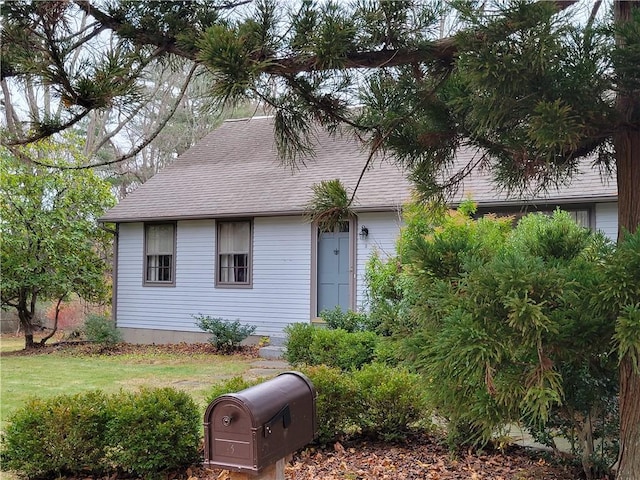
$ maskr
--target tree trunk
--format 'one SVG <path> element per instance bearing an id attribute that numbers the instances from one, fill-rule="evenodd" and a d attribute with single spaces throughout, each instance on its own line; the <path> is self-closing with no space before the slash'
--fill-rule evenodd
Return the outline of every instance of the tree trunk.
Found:
<path id="1" fill-rule="evenodd" d="M 25 349 L 35 348 L 36 346 L 34 339 L 32 317 L 29 311 L 25 310 L 18 309 L 18 315 L 20 322 L 21 327 L 24 331 L 25 345 Z"/>
<path id="2" fill-rule="evenodd" d="M 616 161 L 618 192 L 618 241 L 622 238 L 625 230 L 634 234 L 640 223 L 640 125 L 637 120 L 640 114 L 640 99 L 637 92 L 619 91 L 617 98 L 616 108 L 619 115 L 620 123 L 613 138 L 616 154 Z M 616 480 L 640 480 L 640 364 L 628 353 L 620 361 L 620 391 L 619 395 L 620 415 L 620 447 Z M 614 4 L 614 18 L 618 25 L 631 20 L 634 10 L 640 8 L 640 0 L 624 1 L 616 0 Z M 625 48 L 623 42 L 618 38 L 618 47 Z M 620 85 L 628 85 L 622 77 Z"/>
<path id="3" fill-rule="evenodd" d="M 635 365 L 631 356 L 627 355 L 621 360 L 620 372 L 620 447 L 616 480 L 640 480 L 640 373 L 640 365 L 636 360 Z"/>
<path id="4" fill-rule="evenodd" d="M 640 480 L 640 364 L 628 353 L 622 360 L 620 366 L 620 449 L 618 463 L 617 480 Z M 617 173 L 618 185 L 618 214 L 619 230 L 618 239 L 622 238 L 624 231 L 635 232 L 640 224 L 640 130 L 622 132 L 616 136 Z"/>
<path id="5" fill-rule="evenodd" d="M 631 233 L 636 231 L 640 222 L 640 126 L 633 129 L 629 128 L 618 132 L 614 135 L 614 142 L 616 153 L 617 184 L 618 190 L 618 240 L 621 240 L 625 230 Z M 640 113 L 640 99 L 620 99 L 619 104 L 620 109 L 623 102 L 628 108 Z M 633 103 L 637 105 L 629 105 Z"/>
<path id="6" fill-rule="evenodd" d="M 25 342 L 25 349 L 35 348 L 37 345 L 34 341 L 34 326 L 33 321 L 35 314 L 35 308 L 37 295 L 31 291 L 31 301 L 28 301 L 29 293 L 26 289 L 20 292 L 20 296 L 17 307 L 16 307 L 20 323 L 20 325 L 24 332 Z"/>
<path id="7" fill-rule="evenodd" d="M 62 303 L 66 295 L 60 297 L 57 302 L 56 306 L 55 311 L 54 323 L 50 333 L 44 337 L 40 341 L 40 346 L 44 346 L 48 340 L 54 336 L 57 331 L 58 324 L 59 320 L 59 316 L 61 308 Z"/>
<path id="8" fill-rule="evenodd" d="M 640 480 L 640 366 L 629 353 L 622 360 L 620 366 L 620 450 L 618 460 L 617 480 Z M 619 227 L 618 240 L 623 237 L 625 230 L 632 233 L 636 231 L 640 222 L 640 127 L 634 130 L 630 128 L 617 133 L 614 137 L 614 143 L 616 148 L 618 193 L 618 223 Z M 625 105 L 632 111 L 640 111 L 640 100 L 632 100 L 627 98 L 619 100 L 619 105 Z"/>

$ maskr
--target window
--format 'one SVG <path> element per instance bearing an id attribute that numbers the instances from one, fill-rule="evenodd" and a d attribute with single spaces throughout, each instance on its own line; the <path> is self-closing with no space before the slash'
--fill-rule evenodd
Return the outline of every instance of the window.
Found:
<path id="1" fill-rule="evenodd" d="M 251 247 L 252 225 L 250 221 L 217 222 L 217 253 L 218 265 L 216 283 L 219 285 L 247 286 L 251 285 Z"/>
<path id="2" fill-rule="evenodd" d="M 145 284 L 174 284 L 174 272 L 175 268 L 174 264 L 175 254 L 175 224 L 153 224 L 145 226 Z"/>
<path id="3" fill-rule="evenodd" d="M 520 208 L 487 208 L 479 209 L 476 219 L 487 214 L 493 214 L 499 217 L 506 216 L 511 216 L 515 219 L 513 225 L 515 226 L 521 218 L 529 213 L 541 213 L 550 216 L 557 207 L 567 212 L 574 221 L 579 225 L 583 227 L 593 229 L 591 218 L 593 209 L 576 206 L 542 205 L 544 206 L 533 206 L 528 210 Z"/>
<path id="4" fill-rule="evenodd" d="M 589 210 L 567 210 L 569 214 L 574 220 L 577 224 L 583 227 L 587 228 L 591 228 L 590 215 Z"/>

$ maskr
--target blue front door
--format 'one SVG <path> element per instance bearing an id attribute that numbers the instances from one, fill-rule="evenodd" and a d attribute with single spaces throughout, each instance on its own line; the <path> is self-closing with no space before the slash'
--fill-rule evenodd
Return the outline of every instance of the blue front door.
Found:
<path id="1" fill-rule="evenodd" d="M 318 236 L 318 257 L 317 261 L 318 279 L 318 291 L 317 314 L 326 309 L 332 310 L 339 305 L 344 312 L 350 308 L 349 282 L 350 252 L 349 230 L 348 223 L 344 222 L 332 232 L 320 232 Z"/>

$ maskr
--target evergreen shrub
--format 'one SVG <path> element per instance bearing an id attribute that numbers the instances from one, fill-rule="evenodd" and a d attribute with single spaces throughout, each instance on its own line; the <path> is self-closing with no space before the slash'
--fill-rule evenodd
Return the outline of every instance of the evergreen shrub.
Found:
<path id="1" fill-rule="evenodd" d="M 362 436 L 387 440 L 402 438 L 411 432 L 426 428 L 430 425 L 431 412 L 425 396 L 421 378 L 404 369 L 378 364 L 364 366 L 361 371 L 346 371 L 325 365 L 304 366 L 301 370 L 312 382 L 317 393 L 316 410 L 317 442 L 321 444 Z M 237 377 L 213 385 L 207 396 L 209 403 L 222 394 L 237 392 L 266 380 L 264 379 L 249 381 Z"/>
<path id="2" fill-rule="evenodd" d="M 286 337 L 285 346 L 285 351 L 283 358 L 292 365 L 296 366 L 301 365 L 310 365 L 314 363 L 310 354 L 310 347 L 314 340 L 316 331 L 319 329 L 309 323 L 295 323 L 285 327 L 284 332 Z"/>
<path id="3" fill-rule="evenodd" d="M 104 316 L 93 314 L 87 316 L 85 321 L 83 330 L 85 336 L 88 341 L 104 345 L 113 345 L 122 341 L 122 334 L 117 329 L 114 322 Z"/>
<path id="4" fill-rule="evenodd" d="M 361 400 L 363 404 L 361 425 L 363 433 L 387 440 L 394 440 L 403 438 L 421 423 L 427 420 L 428 405 L 424 390 L 423 380 L 420 376 L 400 367 L 391 367 L 378 363 L 372 363 L 353 373 L 353 378 L 361 394 Z"/>
<path id="5" fill-rule="evenodd" d="M 33 399 L 11 415 L 3 437 L 1 457 L 3 469 L 11 470 L 29 478 L 51 478 L 123 471 L 147 478 L 156 477 L 166 470 L 180 467 L 197 461 L 201 427 L 200 414 L 192 399 L 185 393 L 168 388 L 153 390 L 144 390 L 138 393 L 122 393 L 109 396 L 98 390 L 73 396 L 63 395 L 45 399 Z"/>
<path id="6" fill-rule="evenodd" d="M 194 317 L 198 328 L 212 335 L 209 341 L 214 347 L 222 352 L 229 353 L 238 350 L 240 343 L 255 332 L 256 327 L 252 325 L 241 324 L 239 320 L 232 321 L 217 317 L 199 315 Z"/>
<path id="7" fill-rule="evenodd" d="M 333 310 L 326 309 L 321 312 L 319 316 L 326 322 L 326 324 L 329 329 L 341 329 L 350 332 L 371 330 L 368 315 L 362 312 L 356 312 L 349 310 L 343 311 L 340 306 L 336 306 Z"/>
<path id="8" fill-rule="evenodd" d="M 322 364 L 335 367 L 346 371 L 360 368 L 364 365 L 373 361 L 378 338 L 374 332 L 367 331 L 355 332 L 348 332 L 344 330 L 316 329 L 313 340 L 309 348 L 309 353 L 313 365 L 318 365 Z"/>
<path id="9" fill-rule="evenodd" d="M 367 363 L 373 361 L 379 337 L 374 332 L 368 331 L 347 332 L 341 329 L 330 329 L 318 328 L 308 324 L 299 323 L 290 325 L 285 330 L 286 338 L 286 351 L 284 357 L 288 362 L 295 366 L 300 365 L 327 365 L 345 370 L 356 369 Z"/>
<path id="10" fill-rule="evenodd" d="M 628 285 L 638 285 L 633 265 L 640 265 L 640 241 L 626 240 L 614 248 L 605 237 L 578 226 L 568 213 L 558 210 L 551 215 L 535 214 L 524 216 L 514 228 L 511 220 L 488 216 L 475 220 L 468 209 L 435 214 L 416 206 L 406 208 L 407 217 L 397 247 L 398 257 L 376 267 L 374 272 L 387 272 L 402 289 L 388 288 L 383 275 L 378 276 L 376 303 L 402 312 L 388 328 L 401 361 L 428 380 L 425 387 L 435 410 L 447 420 L 450 443 L 482 445 L 511 423 L 523 423 L 537 438 L 553 446 L 553 437 L 568 436 L 588 475 L 598 475 L 598 466 L 615 457 L 615 443 L 611 436 L 613 415 L 607 414 L 617 395 L 616 359 L 612 351 L 612 342 L 618 341 L 619 350 L 638 346 L 636 330 L 624 336 L 632 342 L 621 341 L 621 327 L 636 299 Z"/>
<path id="11" fill-rule="evenodd" d="M 188 465 L 198 460 L 198 449 L 200 441 L 201 420 L 199 410 L 192 399 L 187 393 L 178 391 L 172 388 L 145 389 L 137 393 L 123 392 L 113 397 L 110 402 L 111 416 L 107 427 L 108 461 L 119 468 L 128 472 L 146 477 L 152 477 L 166 470 Z"/>
<path id="12" fill-rule="evenodd" d="M 100 390 L 72 396 L 63 395 L 47 399 L 32 399 L 10 416 L 3 436 L 2 451 L 2 460 L 3 470 L 13 470 L 29 478 L 58 477 L 79 472 L 90 472 L 99 473 L 104 470 L 105 433 L 108 416 L 106 397 Z"/>
<path id="13" fill-rule="evenodd" d="M 352 375 L 344 373 L 340 369 L 322 365 L 304 367 L 303 372 L 311 380 L 318 394 L 316 407 L 317 411 L 317 426 L 318 432 L 317 441 L 322 444 L 331 442 L 359 432 L 361 399 L 364 394 L 359 388 Z"/>

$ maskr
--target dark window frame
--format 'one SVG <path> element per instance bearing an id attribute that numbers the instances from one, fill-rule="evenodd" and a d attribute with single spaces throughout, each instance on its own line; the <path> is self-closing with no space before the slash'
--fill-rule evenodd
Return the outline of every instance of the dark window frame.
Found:
<path id="1" fill-rule="evenodd" d="M 215 288 L 234 289 L 253 288 L 253 254 L 254 224 L 253 219 L 242 218 L 240 219 L 230 219 L 216 220 L 215 263 Z M 232 224 L 234 223 L 247 223 L 249 227 L 249 231 L 248 252 L 242 251 L 220 252 L 220 232 L 224 225 Z M 230 281 L 222 279 L 223 275 L 223 269 L 226 269 L 227 275 L 232 271 L 234 278 L 244 278 L 247 280 Z M 223 255 L 227 257 L 227 261 L 225 263 L 222 258 Z"/>
<path id="2" fill-rule="evenodd" d="M 176 283 L 176 255 L 177 233 L 177 226 L 176 222 L 155 222 L 144 224 L 143 267 L 143 286 L 173 287 Z M 148 233 L 150 228 L 159 226 L 171 226 L 173 230 L 172 247 L 172 252 L 149 253 L 148 248 Z M 155 268 L 158 272 L 163 271 L 168 271 L 170 280 L 156 280 L 150 279 L 150 268 Z M 149 262 L 151 256 L 159 258 L 158 267 L 150 267 Z"/>

